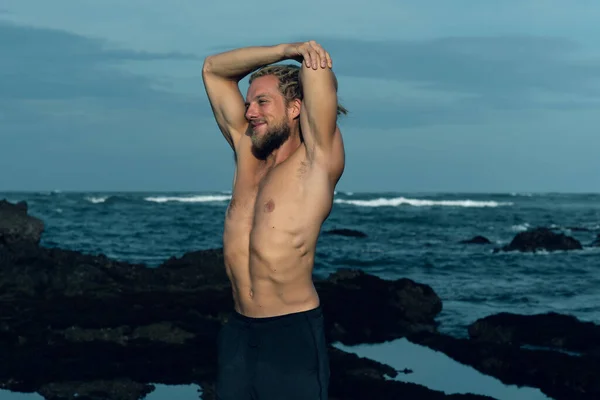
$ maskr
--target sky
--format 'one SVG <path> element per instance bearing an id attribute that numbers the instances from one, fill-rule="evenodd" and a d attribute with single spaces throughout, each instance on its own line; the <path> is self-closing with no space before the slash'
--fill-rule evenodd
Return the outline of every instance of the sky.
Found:
<path id="1" fill-rule="evenodd" d="M 570 2 L 550 0 L 409 0 L 331 1 L 305 0 L 301 3 L 267 0 L 256 2 L 226 1 L 90 0 L 3 0 L 0 10 L 0 166 L 0 191 L 14 190 L 113 191 L 230 191 L 234 165 L 231 150 L 215 124 L 202 83 L 201 70 L 205 56 L 239 47 L 315 40 L 330 52 L 339 82 L 339 100 L 351 113 L 339 120 L 346 148 L 346 168 L 337 188 L 344 191 L 443 192 L 600 192 L 600 23 L 600 2 L 588 0 Z M 247 81 L 240 85 L 245 95 Z"/>

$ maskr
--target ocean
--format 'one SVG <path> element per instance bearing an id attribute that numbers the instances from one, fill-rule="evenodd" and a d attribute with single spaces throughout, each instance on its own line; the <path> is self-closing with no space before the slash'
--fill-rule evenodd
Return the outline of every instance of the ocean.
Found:
<path id="1" fill-rule="evenodd" d="M 368 193 L 336 192 L 333 209 L 323 228 L 323 232 L 333 229 L 353 229 L 367 234 L 363 238 L 321 234 L 319 239 L 314 272 L 317 277 L 324 277 L 340 268 L 357 268 L 386 279 L 408 278 L 431 286 L 444 303 L 438 319 L 440 332 L 466 338 L 468 325 L 485 316 L 501 312 L 531 314 L 551 311 L 573 315 L 584 321 L 600 322 L 600 247 L 589 247 L 600 232 L 600 194 L 504 193 Z M 101 192 L 4 192 L 0 197 L 12 202 L 27 201 L 30 213 L 46 223 L 41 245 L 104 255 L 117 260 L 146 264 L 150 269 L 171 257 L 197 250 L 222 247 L 223 218 L 231 194 L 227 192 L 184 193 Z M 566 252 L 512 253 L 494 253 L 493 249 L 509 243 L 518 232 L 540 226 L 553 228 L 580 240 L 585 249 Z M 480 245 L 459 243 L 479 235 L 487 237 L 493 244 Z M 524 399 L 544 399 L 548 397 L 528 395 Z M 517 399 L 512 393 L 508 398 Z"/>

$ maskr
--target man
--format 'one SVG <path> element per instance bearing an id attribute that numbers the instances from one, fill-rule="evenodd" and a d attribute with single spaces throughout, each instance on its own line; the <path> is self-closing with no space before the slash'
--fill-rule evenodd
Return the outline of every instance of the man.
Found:
<path id="1" fill-rule="evenodd" d="M 203 81 L 218 127 L 234 151 L 236 164 L 231 201 L 226 213 L 223 238 L 225 265 L 232 287 L 235 310 L 219 335 L 217 397 L 223 400 L 268 399 L 327 399 L 329 367 L 320 301 L 312 281 L 315 249 L 321 226 L 331 211 L 335 187 L 344 169 L 344 149 L 341 134 L 337 126 L 337 115 L 347 111 L 338 105 L 336 79 L 333 73 L 330 55 L 315 41 L 310 42 L 243 48 L 207 57 L 203 69 Z M 237 84 L 251 72 L 249 88 L 244 102 Z M 302 65 L 271 65 L 284 60 L 298 60 Z"/>

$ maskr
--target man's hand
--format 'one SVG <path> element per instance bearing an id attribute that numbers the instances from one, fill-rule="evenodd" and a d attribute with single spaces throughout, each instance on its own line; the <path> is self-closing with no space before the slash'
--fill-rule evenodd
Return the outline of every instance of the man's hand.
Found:
<path id="1" fill-rule="evenodd" d="M 330 55 L 319 44 L 314 41 L 308 41 L 308 42 L 288 44 L 285 48 L 284 53 L 286 58 L 295 60 L 306 65 L 306 67 L 315 69 L 316 71 L 319 67 L 324 68 L 328 67 L 332 69 L 332 61 Z"/>

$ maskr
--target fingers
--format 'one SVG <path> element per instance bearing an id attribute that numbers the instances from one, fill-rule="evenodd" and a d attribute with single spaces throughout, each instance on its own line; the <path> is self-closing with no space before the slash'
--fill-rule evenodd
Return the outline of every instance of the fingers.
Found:
<path id="1" fill-rule="evenodd" d="M 303 58 L 306 66 L 307 68 L 311 68 L 312 66 L 311 55 L 309 46 L 306 46 L 301 52 Z"/>
<path id="2" fill-rule="evenodd" d="M 327 67 L 327 58 L 325 50 L 315 41 L 314 40 L 309 42 L 311 46 L 315 51 L 318 56 L 317 67 L 319 66 L 323 68 Z M 313 68 L 315 68 L 314 61 L 313 63 Z"/>
<path id="3" fill-rule="evenodd" d="M 314 69 L 332 67 L 332 61 L 329 53 L 324 50 L 316 41 L 313 40 L 305 43 L 303 55 L 305 62 L 306 66 Z"/>
<path id="4" fill-rule="evenodd" d="M 311 67 L 315 70 L 319 68 L 318 67 L 320 63 L 320 57 L 318 49 L 318 45 L 313 41 L 309 41 L 307 45 L 307 48 L 310 54 L 310 58 L 311 62 L 307 65 L 310 69 Z"/>

